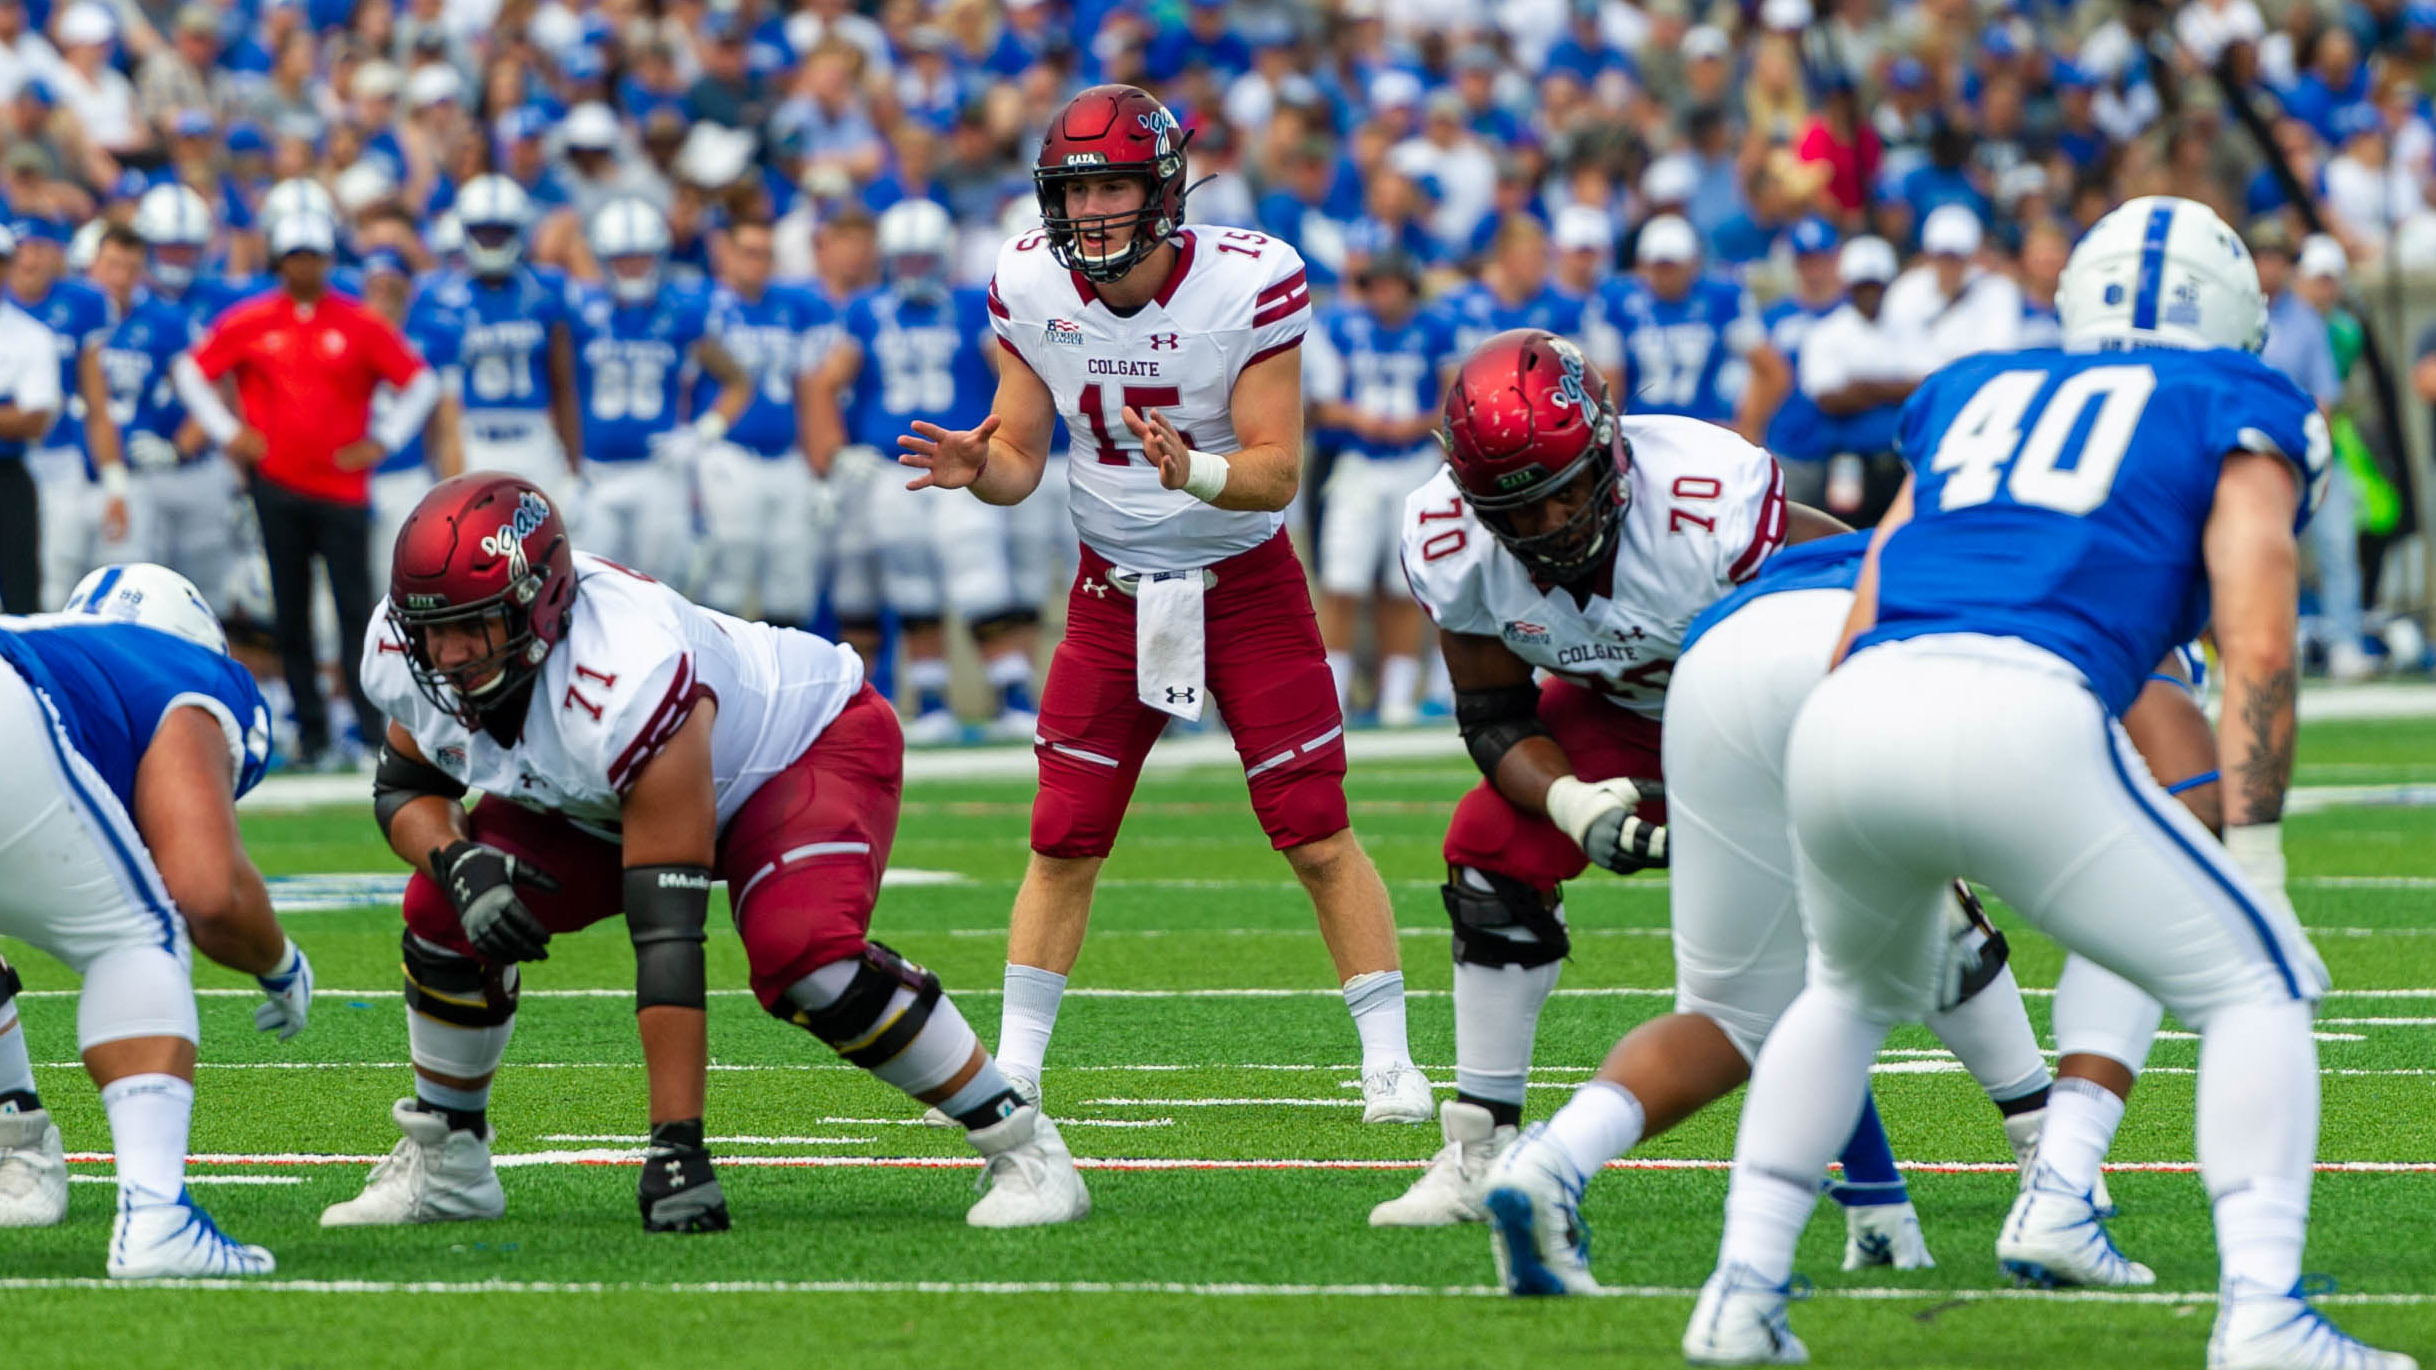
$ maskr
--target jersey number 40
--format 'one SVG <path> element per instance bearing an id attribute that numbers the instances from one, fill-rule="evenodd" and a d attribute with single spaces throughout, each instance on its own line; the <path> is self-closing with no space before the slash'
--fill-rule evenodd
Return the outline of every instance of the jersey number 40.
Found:
<path id="1" fill-rule="evenodd" d="M 1930 470 L 1947 475 L 1939 499 L 1940 509 L 1951 510 L 1983 504 L 1995 497 L 2001 482 L 2013 502 L 2078 516 L 2090 513 L 2107 499 L 2142 413 L 2157 385 L 2154 371 L 2144 364 L 2093 368 L 2073 374 L 2056 389 L 2025 438 L 2021 428 L 2050 373 L 2039 370 L 2006 371 L 1993 376 L 1964 404 L 1935 450 Z M 2100 406 L 2071 466 L 2063 466 L 2068 441 L 2092 401 Z"/>

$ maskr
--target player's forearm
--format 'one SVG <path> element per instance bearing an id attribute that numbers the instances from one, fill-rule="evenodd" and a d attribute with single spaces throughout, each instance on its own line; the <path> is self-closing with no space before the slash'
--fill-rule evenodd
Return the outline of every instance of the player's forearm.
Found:
<path id="1" fill-rule="evenodd" d="M 431 875 L 429 860 L 433 852 L 470 837 L 463 804 L 432 794 L 412 801 L 397 811 L 387 830 L 388 841 L 394 853 L 426 877 Z"/>
<path id="2" fill-rule="evenodd" d="M 45 409 L 23 410 L 12 403 L 0 404 L 0 439 L 28 441 L 40 438 L 51 426 L 56 411 Z"/>
<path id="3" fill-rule="evenodd" d="M 226 446 L 244 426 L 235 413 L 229 409 L 214 381 L 206 377 L 190 354 L 182 354 L 171 364 L 174 389 L 193 418 L 216 445 Z"/>
<path id="4" fill-rule="evenodd" d="M 1020 503 L 1038 488 L 1045 469 L 1046 453 L 1032 453 L 1000 436 L 994 436 L 990 439 L 988 460 L 970 487 L 972 493 L 986 503 L 1008 506 Z"/>
<path id="5" fill-rule="evenodd" d="M 287 937 L 276 916 L 264 879 L 250 861 L 240 857 L 233 872 L 232 887 L 225 911 L 212 918 L 187 918 L 194 946 L 216 964 L 258 977 L 277 969 L 285 953 Z"/>
<path id="6" fill-rule="evenodd" d="M 1228 469 L 1226 483 L 1216 498 L 1209 501 L 1216 508 L 1233 511 L 1280 512 L 1289 507 L 1299 489 L 1301 453 L 1278 444 L 1258 444 L 1227 455 Z"/>
<path id="7" fill-rule="evenodd" d="M 1552 737 L 1525 738 L 1509 750 L 1499 764 L 1493 783 L 1499 793 L 1518 809 L 1527 814 L 1546 815 L 1548 791 L 1553 784 L 1574 774 L 1574 769 L 1562 749 Z"/>

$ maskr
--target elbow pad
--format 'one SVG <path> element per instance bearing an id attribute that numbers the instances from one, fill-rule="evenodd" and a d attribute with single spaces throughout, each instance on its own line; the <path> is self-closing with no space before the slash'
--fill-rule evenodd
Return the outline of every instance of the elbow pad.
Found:
<path id="1" fill-rule="evenodd" d="M 1459 730 L 1478 769 L 1493 781 L 1504 755 L 1527 738 L 1550 736 L 1536 714 L 1540 691 L 1530 684 L 1483 690 L 1457 690 L 1454 708 Z"/>
<path id="2" fill-rule="evenodd" d="M 467 786 L 426 762 L 405 756 L 383 741 L 374 776 L 374 805 L 376 818 L 386 838 L 396 815 L 412 801 L 428 796 L 454 801 L 461 800 L 468 791 Z"/>
<path id="3" fill-rule="evenodd" d="M 714 876 L 708 867 L 697 865 L 652 865 L 626 868 L 623 879 L 623 894 L 629 933 L 636 954 L 636 1002 L 638 1010 L 658 1005 L 698 1009 L 705 1008 L 705 953 L 707 905 Z"/>

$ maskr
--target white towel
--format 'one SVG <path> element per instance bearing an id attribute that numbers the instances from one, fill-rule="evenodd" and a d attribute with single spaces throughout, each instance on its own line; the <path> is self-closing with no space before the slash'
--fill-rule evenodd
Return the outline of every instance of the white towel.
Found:
<path id="1" fill-rule="evenodd" d="M 1186 721 L 1199 721 L 1206 702 L 1204 605 L 1205 571 L 1192 570 L 1141 573 L 1136 596 L 1137 690 L 1141 702 Z"/>

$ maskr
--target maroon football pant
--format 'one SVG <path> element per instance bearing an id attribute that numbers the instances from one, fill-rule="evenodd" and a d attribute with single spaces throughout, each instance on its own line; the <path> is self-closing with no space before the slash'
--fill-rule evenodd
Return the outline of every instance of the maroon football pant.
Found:
<path id="1" fill-rule="evenodd" d="M 1459 801 L 1444 842 L 1444 855 L 1450 866 L 1466 866 L 1509 876 L 1543 892 L 1581 874 L 1589 862 L 1580 848 L 1545 815 L 1523 813 L 1484 779 Z M 1618 778 L 1661 779 L 1659 723 L 1614 704 L 1591 689 L 1552 678 L 1542 686 L 1537 716 L 1570 760 L 1575 775 L 1586 782 Z M 1650 801 L 1636 810 L 1645 821 L 1664 822 L 1664 801 Z"/>

